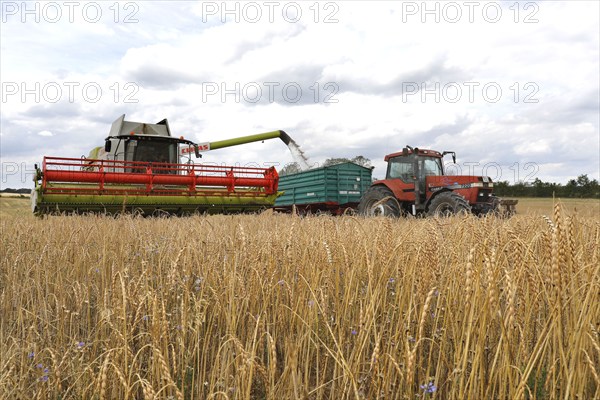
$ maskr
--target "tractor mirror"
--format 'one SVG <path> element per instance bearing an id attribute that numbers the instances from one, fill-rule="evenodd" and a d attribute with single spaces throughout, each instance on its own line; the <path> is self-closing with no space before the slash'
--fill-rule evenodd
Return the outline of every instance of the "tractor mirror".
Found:
<path id="1" fill-rule="evenodd" d="M 442 157 L 446 155 L 447 154 L 451 154 L 452 156 L 453 163 L 456 164 L 456 153 L 453 151 L 445 151 L 442 153 Z"/>
<path id="2" fill-rule="evenodd" d="M 104 149 L 108 154 L 111 150 L 111 141 L 110 139 L 106 139 Z"/>

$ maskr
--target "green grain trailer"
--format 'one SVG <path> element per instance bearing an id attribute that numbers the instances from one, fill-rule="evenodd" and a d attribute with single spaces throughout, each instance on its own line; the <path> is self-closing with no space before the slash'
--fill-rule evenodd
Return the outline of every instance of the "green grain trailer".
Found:
<path id="1" fill-rule="evenodd" d="M 362 195 L 370 186 L 372 182 L 372 168 L 367 168 L 351 162 L 347 162 L 330 166 L 312 169 L 298 173 L 280 176 L 278 190 L 285 192 L 275 202 L 275 211 L 290 212 L 295 205 L 297 211 L 301 213 L 317 213 L 324 212 L 338 215 L 343 213 L 348 209 L 356 209 Z"/>

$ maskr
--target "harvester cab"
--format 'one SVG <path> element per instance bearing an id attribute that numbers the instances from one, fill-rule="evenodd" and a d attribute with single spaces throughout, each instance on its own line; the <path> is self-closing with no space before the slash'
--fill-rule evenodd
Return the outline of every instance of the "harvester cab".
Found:
<path id="1" fill-rule="evenodd" d="M 281 193 L 277 191 L 279 177 L 274 167 L 265 168 L 211 165 L 195 163 L 191 156 L 201 157 L 202 152 L 270 139 L 279 138 L 287 145 L 293 140 L 282 130 L 212 142 L 195 143 L 182 137 L 173 137 L 167 119 L 154 124 L 126 121 L 123 115 L 113 123 L 104 146 L 93 148 L 88 157 L 76 158 L 45 157 L 40 169 L 36 165 L 35 188 L 32 192 L 32 211 L 38 215 L 59 212 L 137 212 L 145 215 L 158 213 L 179 214 L 194 212 L 221 213 L 251 212 L 272 207 L 276 199 Z"/>
<path id="2" fill-rule="evenodd" d="M 95 147 L 88 156 L 88 169 L 96 166 L 99 160 L 107 160 L 151 163 L 156 167 L 154 172 L 160 174 L 173 174 L 177 171 L 164 168 L 169 164 L 180 164 L 186 156 L 188 164 L 192 163 L 191 154 L 195 154 L 196 158 L 201 158 L 198 144 L 184 138 L 172 136 L 167 118 L 155 124 L 124 121 L 125 115 L 121 115 L 112 125 L 109 135 L 105 140 L 105 147 Z M 129 172 L 134 171 L 130 167 Z"/>
<path id="3" fill-rule="evenodd" d="M 385 215 L 398 216 L 404 214 L 448 215 L 463 212 L 471 212 L 477 215 L 491 213 L 513 214 L 517 200 L 502 200 L 493 195 L 493 180 L 486 176 L 445 175 L 443 157 L 449 154 L 456 164 L 456 154 L 452 151 L 439 152 L 406 146 L 401 152 L 389 154 L 383 159 L 387 162 L 387 171 L 385 180 L 375 181 L 362 197 L 358 210 L 362 215 Z"/>

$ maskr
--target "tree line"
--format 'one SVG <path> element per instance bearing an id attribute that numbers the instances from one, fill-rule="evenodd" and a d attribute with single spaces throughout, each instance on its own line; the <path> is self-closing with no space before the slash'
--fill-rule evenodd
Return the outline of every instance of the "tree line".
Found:
<path id="1" fill-rule="evenodd" d="M 551 197 L 574 198 L 596 198 L 600 199 L 600 187 L 599 182 L 595 179 L 590 180 L 586 173 L 570 180 L 565 184 L 544 182 L 537 177 L 532 183 L 519 182 L 511 185 L 508 181 L 500 181 L 494 183 L 494 190 L 495 194 L 501 197 L 505 196 L 526 197 Z"/>

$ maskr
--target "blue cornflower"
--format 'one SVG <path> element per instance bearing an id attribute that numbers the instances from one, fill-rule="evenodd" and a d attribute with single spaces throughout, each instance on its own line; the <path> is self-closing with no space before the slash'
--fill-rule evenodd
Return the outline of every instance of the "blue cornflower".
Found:
<path id="1" fill-rule="evenodd" d="M 356 329 L 352 329 L 351 332 L 352 335 L 357 335 L 357 333 L 358 333 Z"/>
<path id="2" fill-rule="evenodd" d="M 49 378 L 47 377 L 49 376 L 45 375 L 40 378 L 38 379 L 42 382 L 47 382 Z"/>
<path id="3" fill-rule="evenodd" d="M 31 351 L 33 352 L 29 352 L 27 356 L 31 359 L 34 358 L 35 354 L 35 352 Z"/>
<path id="4" fill-rule="evenodd" d="M 86 344 L 82 341 L 78 341 L 76 345 L 77 345 L 78 349 L 82 349 L 85 345 Z"/>
<path id="5" fill-rule="evenodd" d="M 434 392 L 438 389 L 437 388 L 433 382 L 429 382 L 429 383 L 422 385 L 420 385 L 420 388 L 425 391 L 424 392 L 429 394 Z"/>

